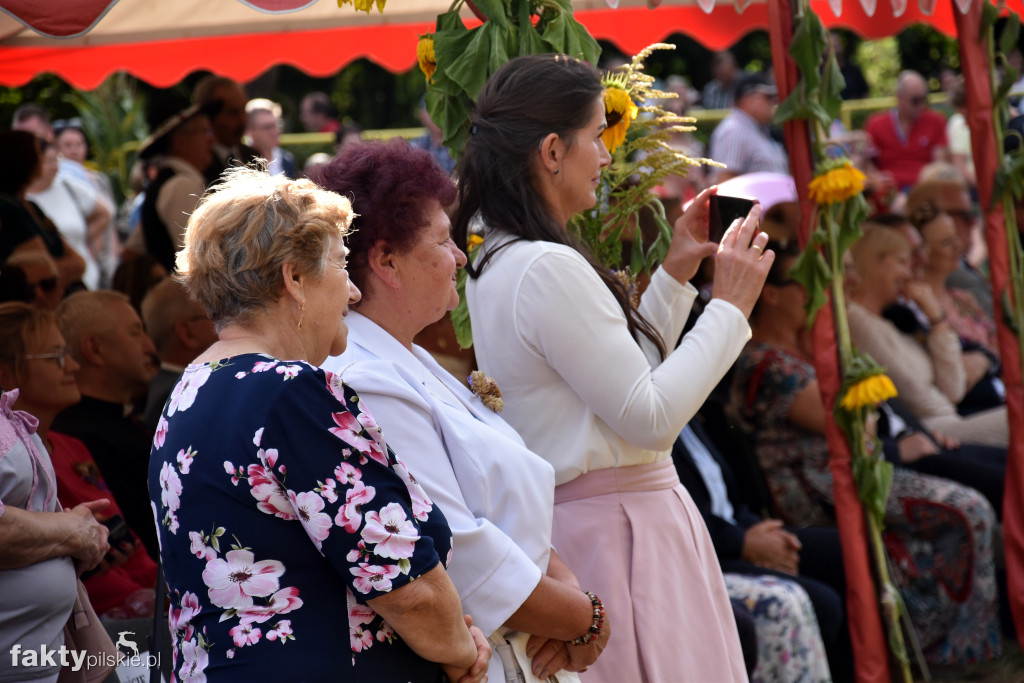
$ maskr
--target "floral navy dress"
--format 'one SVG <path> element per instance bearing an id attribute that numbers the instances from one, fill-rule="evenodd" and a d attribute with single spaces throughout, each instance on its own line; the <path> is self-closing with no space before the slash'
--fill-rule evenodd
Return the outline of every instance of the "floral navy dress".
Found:
<path id="1" fill-rule="evenodd" d="M 440 681 L 441 667 L 418 657 L 366 602 L 422 576 L 451 554 L 451 534 L 444 516 L 386 444 L 381 431 L 354 391 L 335 376 L 302 362 L 277 360 L 264 355 L 248 354 L 187 368 L 170 397 L 159 422 L 151 454 L 149 484 L 171 603 L 170 622 L 175 680 L 400 681 Z"/>

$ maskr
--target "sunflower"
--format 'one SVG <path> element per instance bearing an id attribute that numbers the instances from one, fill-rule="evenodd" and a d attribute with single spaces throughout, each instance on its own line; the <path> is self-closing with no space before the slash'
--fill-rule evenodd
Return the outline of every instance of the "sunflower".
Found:
<path id="1" fill-rule="evenodd" d="M 841 202 L 854 197 L 862 191 L 864 186 L 865 176 L 862 172 L 853 166 L 849 159 L 841 158 L 829 164 L 809 184 L 810 196 L 818 205 L 823 205 Z"/>
<path id="2" fill-rule="evenodd" d="M 374 4 L 374 0 L 338 0 L 338 8 L 342 7 L 347 4 L 353 4 L 355 9 L 355 10 L 369 13 Z M 379 13 L 382 13 L 386 3 L 386 0 L 375 0 L 377 8 Z"/>
<path id="3" fill-rule="evenodd" d="M 436 61 L 434 49 L 434 39 L 430 33 L 420 36 L 417 46 L 417 58 L 419 67 L 426 77 L 429 83 L 432 83 L 432 77 L 436 69 Z"/>
<path id="4" fill-rule="evenodd" d="M 467 241 L 467 249 L 472 250 L 477 248 L 483 244 L 483 237 L 477 234 L 469 234 Z"/>
<path id="5" fill-rule="evenodd" d="M 884 374 L 876 374 L 865 378 L 851 386 L 843 397 L 840 404 L 845 410 L 855 411 L 863 407 L 876 405 L 898 394 L 890 378 Z"/>
<path id="6" fill-rule="evenodd" d="M 627 91 L 616 84 L 608 84 L 603 93 L 602 97 L 605 107 L 607 123 L 607 127 L 602 135 L 603 141 L 609 152 L 613 153 L 625 140 L 629 126 L 636 117 L 639 111 Z"/>

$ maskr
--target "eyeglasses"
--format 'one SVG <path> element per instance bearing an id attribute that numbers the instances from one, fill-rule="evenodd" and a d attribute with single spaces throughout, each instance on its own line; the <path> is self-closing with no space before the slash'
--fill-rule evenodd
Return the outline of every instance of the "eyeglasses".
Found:
<path id="1" fill-rule="evenodd" d="M 967 223 L 971 223 L 975 222 L 977 218 L 977 214 L 973 211 L 969 209 L 954 209 L 944 211 L 956 221 Z"/>
<path id="2" fill-rule="evenodd" d="M 58 366 L 62 371 L 65 367 L 67 352 L 67 347 L 60 347 L 56 352 L 41 354 L 31 354 L 23 356 L 26 359 L 51 359 L 55 360 Z"/>
<path id="3" fill-rule="evenodd" d="M 29 286 L 35 287 L 41 289 L 43 292 L 48 293 L 52 292 L 57 288 L 58 282 L 58 277 L 51 277 L 40 280 L 35 283 L 29 283 Z"/>

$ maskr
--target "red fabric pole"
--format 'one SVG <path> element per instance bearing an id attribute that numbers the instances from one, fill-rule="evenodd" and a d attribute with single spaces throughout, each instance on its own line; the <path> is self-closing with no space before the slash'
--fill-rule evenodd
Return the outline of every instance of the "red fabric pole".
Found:
<path id="1" fill-rule="evenodd" d="M 990 280 L 995 304 L 999 348 L 1002 360 L 1002 376 L 1006 389 L 1006 401 L 1010 432 L 1010 446 L 1008 451 L 1003 514 L 1004 541 L 1009 599 L 1019 641 L 1024 645 L 1024 388 L 1022 384 L 1022 366 L 1017 337 L 1005 324 L 1001 314 L 1003 293 L 1012 293 L 1006 226 L 1001 202 L 989 210 L 993 196 L 995 175 L 1002 151 L 1002 141 L 996 139 L 993 117 L 993 106 L 987 45 L 978 38 L 982 12 L 980 3 L 974 2 L 965 16 L 954 12 L 958 30 L 961 65 L 965 79 L 967 102 L 967 121 L 970 129 L 980 202 L 984 215 L 984 232 L 989 255 Z"/>
<path id="2" fill-rule="evenodd" d="M 848 623 L 853 647 L 857 680 L 861 683 L 889 681 L 888 649 L 879 611 L 877 594 L 869 561 L 868 534 L 864 513 L 853 479 L 850 453 L 844 434 L 832 418 L 831 411 L 827 411 L 826 434 L 830 455 L 837 524 L 840 532 L 847 586 L 846 602 Z M 811 150 L 807 122 L 790 120 L 784 127 L 786 145 L 801 207 L 800 244 L 805 245 L 811 232 L 814 204 L 809 198 L 808 186 L 813 175 Z M 826 406 L 834 406 L 841 382 L 831 297 L 819 311 L 813 327 L 814 361 L 817 378 Z M 768 0 L 769 28 L 774 69 L 780 99 L 784 100 L 794 89 L 799 79 L 798 68 L 787 52 L 793 33 L 793 16 L 790 0 Z"/>

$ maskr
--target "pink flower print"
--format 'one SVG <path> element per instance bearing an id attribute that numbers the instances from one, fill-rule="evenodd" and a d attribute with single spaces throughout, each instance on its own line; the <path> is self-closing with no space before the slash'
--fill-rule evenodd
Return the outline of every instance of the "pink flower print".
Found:
<path id="1" fill-rule="evenodd" d="M 228 609 L 241 609 L 251 607 L 253 603 L 252 597 L 267 597 L 279 588 L 278 578 L 286 571 L 281 562 L 274 560 L 266 560 L 255 562 L 253 553 L 247 550 L 233 550 L 226 553 L 225 559 L 218 558 L 207 563 L 202 575 L 205 584 L 208 588 L 209 599 L 216 605 Z"/>
<path id="2" fill-rule="evenodd" d="M 380 557 L 398 560 L 412 557 L 416 542 L 420 537 L 414 524 L 408 519 L 402 506 L 397 503 L 390 503 L 378 512 L 370 512 L 366 514 L 366 523 L 362 530 L 361 535 L 366 542 L 376 544 L 373 553 Z"/>
<path id="3" fill-rule="evenodd" d="M 332 523 L 330 516 L 322 512 L 325 504 L 322 498 L 313 491 L 300 493 L 288 492 L 294 510 L 297 512 L 299 520 L 318 550 L 322 549 L 322 542 L 328 537 Z"/>
<path id="4" fill-rule="evenodd" d="M 373 499 L 375 492 L 374 487 L 368 487 L 360 481 L 346 492 L 346 504 L 341 507 L 335 517 L 335 524 L 342 527 L 349 533 L 356 533 L 362 522 L 362 507 Z"/>
<path id="5" fill-rule="evenodd" d="M 315 490 L 327 501 L 331 503 L 337 502 L 338 498 L 335 479 L 327 478 L 325 482 L 316 481 L 318 485 Z"/>
<path id="6" fill-rule="evenodd" d="M 260 449 L 257 453 L 258 458 L 268 470 L 273 469 L 276 465 L 279 453 L 277 449 Z"/>
<path id="7" fill-rule="evenodd" d="M 370 435 L 376 443 L 383 445 L 383 437 L 381 429 L 373 417 L 369 412 L 364 410 L 357 416 L 357 420 Z"/>
<path id="8" fill-rule="evenodd" d="M 353 485 L 361 480 L 361 471 L 348 463 L 342 462 L 339 466 L 334 469 L 334 474 L 339 483 Z"/>
<path id="9" fill-rule="evenodd" d="M 329 371 L 325 371 L 327 382 L 327 387 L 332 394 L 344 407 L 348 404 L 344 395 L 344 386 L 341 376 Z"/>
<path id="10" fill-rule="evenodd" d="M 245 475 L 240 467 L 236 469 L 234 465 L 229 461 L 224 461 L 223 465 L 225 472 L 231 476 L 231 481 L 233 485 L 237 486 L 241 478 Z"/>
<path id="11" fill-rule="evenodd" d="M 235 656 L 235 651 L 232 647 L 232 649 L 228 649 L 225 654 L 226 658 L 229 659 L 233 659 Z M 238 373 L 243 375 L 246 373 Z"/>
<path id="12" fill-rule="evenodd" d="M 273 629 L 269 630 L 266 635 L 267 640 L 272 641 L 279 639 L 283 645 L 289 639 L 294 640 L 293 632 L 290 625 L 290 620 L 282 620 L 275 625 Z"/>
<path id="13" fill-rule="evenodd" d="M 230 629 L 229 633 L 232 637 L 236 647 L 242 647 L 256 644 L 260 640 L 262 633 L 259 628 L 255 628 L 250 624 L 236 626 Z"/>
<path id="14" fill-rule="evenodd" d="M 164 461 L 159 477 L 159 481 L 161 489 L 161 501 L 162 505 L 168 508 L 171 513 L 180 508 L 180 496 L 182 492 L 182 485 L 179 476 L 170 463 Z"/>
<path id="15" fill-rule="evenodd" d="M 350 640 L 353 653 L 361 652 L 362 650 L 367 649 L 373 644 L 373 637 L 372 633 L 361 625 L 350 626 Z"/>
<path id="16" fill-rule="evenodd" d="M 179 469 L 182 474 L 188 474 L 193 459 L 197 453 L 191 449 L 191 445 L 186 449 L 180 449 L 176 457 Z"/>
<path id="17" fill-rule="evenodd" d="M 394 470 L 402 479 L 405 483 L 412 503 L 413 517 L 420 521 L 426 521 L 434 505 L 412 474 L 400 460 L 396 460 Z"/>
<path id="18" fill-rule="evenodd" d="M 354 586 L 363 594 L 367 594 L 375 590 L 379 592 L 389 592 L 392 586 L 391 580 L 400 574 L 400 568 L 396 565 L 379 566 L 361 562 L 357 567 L 350 568 L 350 572 L 355 576 Z"/>
<path id="19" fill-rule="evenodd" d="M 249 373 L 248 373 L 244 371 L 240 371 L 235 373 L 235 378 L 240 380 L 241 379 L 245 378 Z M 233 650 L 229 650 L 232 654 L 233 654 Z"/>
<path id="20" fill-rule="evenodd" d="M 377 640 L 382 643 L 386 641 L 390 643 L 394 638 L 394 632 L 392 627 L 386 622 L 382 622 L 377 632 L 376 637 Z"/>
<path id="21" fill-rule="evenodd" d="M 364 541 L 360 540 L 357 544 L 357 548 L 347 552 L 346 559 L 348 563 L 353 564 L 367 560 L 370 556 L 370 552 L 366 548 Z"/>
<path id="22" fill-rule="evenodd" d="M 172 603 L 169 613 L 169 625 L 171 633 L 184 632 L 182 637 L 187 640 L 192 638 L 194 630 L 191 621 L 201 610 L 197 595 L 187 591 L 182 598 L 180 609 L 175 609 Z"/>
<path id="23" fill-rule="evenodd" d="M 358 624 L 370 624 L 378 614 L 369 606 L 365 604 L 361 604 L 350 600 L 349 614 L 348 614 L 350 626 Z"/>
<path id="24" fill-rule="evenodd" d="M 276 615 L 289 613 L 302 607 L 303 602 L 299 597 L 299 589 L 295 587 L 286 587 L 276 592 L 270 599 L 267 605 L 254 605 L 237 611 L 241 624 L 258 623 L 264 623 Z"/>
<path id="25" fill-rule="evenodd" d="M 272 369 L 277 365 L 277 361 L 257 361 L 253 367 L 252 372 L 263 372 Z"/>
<path id="26" fill-rule="evenodd" d="M 198 558 L 203 559 L 208 562 L 217 558 L 217 553 L 213 548 L 205 544 L 203 536 L 200 532 L 193 531 L 188 533 L 191 541 L 190 550 Z"/>
<path id="27" fill-rule="evenodd" d="M 365 452 L 369 451 L 372 445 L 376 445 L 371 440 L 364 437 L 359 433 L 362 429 L 362 427 L 355 417 L 349 412 L 341 412 L 331 414 L 338 427 L 328 428 L 330 432 L 343 441 L 361 451 Z"/>
<path id="28" fill-rule="evenodd" d="M 284 376 L 285 381 L 292 379 L 297 376 L 302 368 L 298 365 L 280 365 L 276 368 L 276 372 Z"/>
<path id="29" fill-rule="evenodd" d="M 176 535 L 179 528 L 179 521 L 174 512 L 169 511 L 165 514 L 164 521 L 168 528 L 169 532 Z"/>
<path id="30" fill-rule="evenodd" d="M 258 448 L 260 447 L 264 429 L 262 427 L 255 432 L 253 440 L 253 444 Z"/>
<path id="31" fill-rule="evenodd" d="M 181 647 L 183 662 L 182 666 L 178 673 L 181 683 L 206 683 L 207 678 L 204 672 L 209 663 L 208 653 L 204 649 L 197 645 L 195 640 L 189 640 L 182 643 Z"/>
<path id="32" fill-rule="evenodd" d="M 269 471 L 258 465 L 250 465 L 248 471 L 251 488 L 251 495 L 258 500 L 257 506 L 262 512 L 274 515 L 282 519 L 291 520 L 296 518 L 295 512 L 291 505 L 287 491 L 284 487 Z"/>
<path id="33" fill-rule="evenodd" d="M 168 430 L 168 421 L 161 415 L 158 421 L 153 441 L 155 450 L 163 447 Z"/>
<path id="34" fill-rule="evenodd" d="M 173 416 L 175 412 L 179 411 L 183 412 L 193 405 L 199 389 L 206 383 L 212 371 L 211 367 L 206 365 L 187 369 L 172 392 L 167 409 L 167 416 Z"/>

